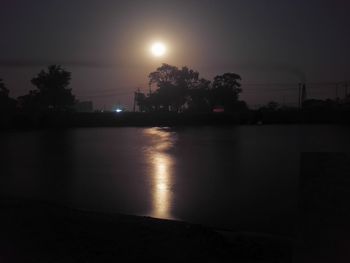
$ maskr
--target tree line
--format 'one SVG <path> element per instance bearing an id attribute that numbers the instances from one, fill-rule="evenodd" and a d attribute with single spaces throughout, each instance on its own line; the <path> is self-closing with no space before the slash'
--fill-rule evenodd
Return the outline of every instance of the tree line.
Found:
<path id="1" fill-rule="evenodd" d="M 76 102 L 75 96 L 72 94 L 72 90 L 68 88 L 71 78 L 71 73 L 62 68 L 60 65 L 51 65 L 45 70 L 41 70 L 35 77 L 31 79 L 31 83 L 35 86 L 35 89 L 29 91 L 29 93 L 23 96 L 18 97 L 17 100 L 9 97 L 9 91 L 6 87 L 2 79 L 0 79 L 0 112 L 5 113 L 17 111 L 33 112 L 40 111 L 40 112 L 51 111 L 67 111 L 72 110 Z"/>
<path id="2" fill-rule="evenodd" d="M 211 112 L 216 109 L 219 109 L 226 112 L 230 112 L 241 109 L 247 108 L 246 103 L 239 100 L 239 95 L 242 91 L 241 86 L 241 76 L 235 73 L 226 73 L 216 76 L 212 82 L 208 80 L 200 77 L 198 72 L 187 67 L 180 68 L 167 64 L 162 64 L 162 66 L 149 74 L 149 84 L 150 90 L 148 94 L 143 93 L 139 91 L 135 93 L 135 101 L 138 106 L 140 111 L 145 112 L 168 111 L 180 113 L 185 111 L 202 112 Z M 155 87 L 154 91 L 151 90 Z"/>
<path id="3" fill-rule="evenodd" d="M 167 64 L 163 64 L 148 75 L 149 81 L 149 92 L 146 94 L 139 91 L 135 92 L 135 102 L 138 106 L 140 112 L 173 112 L 177 113 L 184 112 L 211 112 L 215 111 L 234 112 L 240 112 L 248 109 L 247 104 L 243 101 L 239 100 L 239 96 L 242 91 L 241 86 L 241 76 L 235 73 L 226 73 L 215 76 L 212 81 L 200 77 L 199 72 L 185 66 L 180 68 Z M 31 83 L 35 88 L 31 90 L 27 94 L 14 99 L 9 96 L 10 91 L 0 77 L 0 115 L 4 116 L 9 113 L 20 112 L 32 113 L 33 112 L 51 112 L 74 111 L 74 106 L 78 102 L 69 87 L 71 79 L 71 72 L 66 71 L 61 65 L 49 65 L 46 70 L 41 70 L 38 74 L 31 79 Z M 311 110 L 320 112 L 326 110 L 350 110 L 350 94 L 342 101 L 336 100 L 320 100 L 310 99 L 303 101 L 302 110 Z M 275 102 L 271 102 L 257 110 L 261 112 L 271 112 L 297 110 L 297 108 L 285 108 Z"/>
<path id="4" fill-rule="evenodd" d="M 184 111 L 205 112 L 210 112 L 217 108 L 221 109 L 226 112 L 231 112 L 240 108 L 246 108 L 246 104 L 238 99 L 241 92 L 241 77 L 235 73 L 227 73 L 216 76 L 212 82 L 206 79 L 200 77 L 198 72 L 187 67 L 180 68 L 167 64 L 162 64 L 159 68 L 149 74 L 149 86 L 156 89 L 146 94 L 139 92 L 135 92 L 135 99 L 140 111 L 145 112 L 170 111 L 179 113 Z M 45 112 L 72 111 L 77 101 L 69 86 L 71 78 L 71 73 L 62 68 L 60 65 L 49 65 L 46 70 L 41 70 L 36 76 L 31 79 L 31 84 L 34 85 L 35 89 L 30 90 L 28 94 L 18 97 L 17 100 L 9 97 L 9 91 L 6 87 L 2 79 L 0 79 L 0 112 L 12 112 L 16 110 L 27 112 Z"/>

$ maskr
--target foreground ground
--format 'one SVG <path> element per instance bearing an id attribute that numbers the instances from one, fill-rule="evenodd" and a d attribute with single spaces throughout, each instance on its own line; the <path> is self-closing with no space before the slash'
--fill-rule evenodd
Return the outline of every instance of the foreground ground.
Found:
<path id="1" fill-rule="evenodd" d="M 291 262 L 291 242 L 277 238 L 261 235 L 251 235 L 226 231 L 219 231 L 202 226 L 182 222 L 142 217 L 82 211 L 56 205 L 39 202 L 0 201 L 0 263 L 25 262 L 144 262 Z"/>

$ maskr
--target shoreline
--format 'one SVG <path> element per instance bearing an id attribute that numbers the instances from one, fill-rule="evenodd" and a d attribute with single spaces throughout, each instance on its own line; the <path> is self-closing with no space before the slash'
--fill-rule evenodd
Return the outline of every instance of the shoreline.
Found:
<path id="1" fill-rule="evenodd" d="M 21 130 L 30 129 L 53 128 L 102 127 L 145 127 L 164 126 L 175 127 L 198 126 L 221 126 L 244 125 L 262 125 L 279 124 L 283 125 L 298 124 L 333 124 L 348 125 L 350 122 L 350 112 L 346 111 L 333 111 L 321 112 L 299 111 L 295 110 L 291 111 L 262 112 L 250 110 L 249 111 L 232 113 L 180 113 L 164 112 L 152 113 L 130 112 L 114 113 L 116 112 L 93 112 L 89 113 L 65 112 L 27 113 L 18 113 L 7 116 L 0 116 L 0 130 L 7 130 L 16 129 Z"/>
<path id="2" fill-rule="evenodd" d="M 233 260 L 248 262 L 259 262 L 267 260 L 281 262 L 290 262 L 293 241 L 255 233 L 240 233 L 213 229 L 202 225 L 179 221 L 140 216 L 84 211 L 46 202 L 12 201 L 1 200 L 0 209 L 2 215 L 0 219 L 1 233 L 0 242 L 1 246 L 0 255 L 1 262 L 110 262 L 114 260 L 123 260 L 123 262 L 131 262 L 137 260 L 149 260 L 163 262 L 229 262 Z"/>

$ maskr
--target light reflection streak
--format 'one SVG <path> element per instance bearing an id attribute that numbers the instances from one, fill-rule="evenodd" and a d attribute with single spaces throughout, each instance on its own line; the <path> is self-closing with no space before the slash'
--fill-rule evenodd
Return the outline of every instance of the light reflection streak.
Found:
<path id="1" fill-rule="evenodd" d="M 152 142 L 152 146 L 148 149 L 147 154 L 152 167 L 151 179 L 152 189 L 152 199 L 153 205 L 151 213 L 151 216 L 161 218 L 172 218 L 170 210 L 171 210 L 172 194 L 172 174 L 173 158 L 167 151 L 171 149 L 175 141 L 174 134 L 170 132 L 163 129 L 155 128 L 151 128 L 145 130 L 146 135 L 150 137 Z"/>

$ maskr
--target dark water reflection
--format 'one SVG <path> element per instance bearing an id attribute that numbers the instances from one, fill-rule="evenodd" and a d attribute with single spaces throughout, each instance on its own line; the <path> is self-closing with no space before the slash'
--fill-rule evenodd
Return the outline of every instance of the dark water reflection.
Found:
<path id="1" fill-rule="evenodd" d="M 348 151 L 350 144 L 348 137 L 350 128 L 337 126 L 241 126 L 227 128 L 186 128 L 178 129 L 156 128 L 110 128 L 80 129 L 61 131 L 43 131 L 8 133 L 2 133 L 0 139 L 1 168 L 0 173 L 0 190 L 3 197 L 10 197 L 53 201 L 80 208 L 177 219 L 246 231 L 264 231 L 278 233 L 292 233 L 297 209 L 299 163 L 300 151 Z"/>

